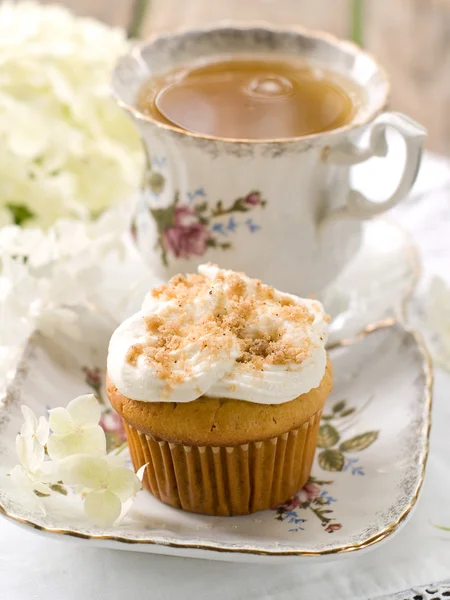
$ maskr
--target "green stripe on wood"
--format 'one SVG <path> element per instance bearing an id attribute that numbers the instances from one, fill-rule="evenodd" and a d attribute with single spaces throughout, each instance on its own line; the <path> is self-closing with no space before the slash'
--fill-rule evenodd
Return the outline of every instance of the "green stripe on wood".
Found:
<path id="1" fill-rule="evenodd" d="M 350 39 L 357 44 L 362 47 L 363 45 L 364 14 L 364 0 L 350 0 Z"/>

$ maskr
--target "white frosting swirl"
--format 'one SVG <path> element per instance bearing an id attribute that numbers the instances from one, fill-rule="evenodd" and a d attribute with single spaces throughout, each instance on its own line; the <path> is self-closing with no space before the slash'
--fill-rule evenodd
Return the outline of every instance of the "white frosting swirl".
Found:
<path id="1" fill-rule="evenodd" d="M 278 404 L 292 400 L 318 386 L 325 372 L 326 362 L 327 319 L 321 303 L 280 292 L 244 275 L 220 269 L 211 265 L 203 265 L 198 268 L 200 274 L 189 296 L 180 297 L 175 294 L 150 292 L 145 299 L 141 310 L 122 323 L 115 331 L 110 342 L 107 364 L 109 378 L 122 394 L 134 400 L 149 401 L 189 402 L 205 394 L 211 397 L 231 398 L 264 404 Z M 294 355 L 298 351 L 296 361 L 268 359 L 263 352 L 256 360 L 249 360 L 249 353 L 244 354 L 242 338 L 248 340 L 277 339 L 275 349 L 289 348 Z M 238 281 L 240 297 L 252 303 L 252 318 L 242 327 L 235 328 L 223 325 L 214 317 L 232 315 L 235 299 L 232 288 Z M 176 336 L 170 328 L 172 323 L 177 323 Z M 288 311 L 289 306 L 301 307 L 301 310 Z M 162 332 L 168 330 L 171 334 L 162 338 Z"/>

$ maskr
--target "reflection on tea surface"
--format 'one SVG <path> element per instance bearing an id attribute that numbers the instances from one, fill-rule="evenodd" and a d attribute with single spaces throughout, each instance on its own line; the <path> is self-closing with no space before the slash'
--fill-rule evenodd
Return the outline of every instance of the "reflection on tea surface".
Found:
<path id="1" fill-rule="evenodd" d="M 351 121 L 358 107 L 359 96 L 353 85 L 322 69 L 309 67 L 297 59 L 284 59 L 235 57 L 223 59 L 217 58 L 201 64 L 197 63 L 151 79 L 144 84 L 138 96 L 137 105 L 140 110 L 161 122 L 173 125 L 185 131 L 225 138 L 250 139 L 269 139 L 298 137 L 334 129 Z"/>

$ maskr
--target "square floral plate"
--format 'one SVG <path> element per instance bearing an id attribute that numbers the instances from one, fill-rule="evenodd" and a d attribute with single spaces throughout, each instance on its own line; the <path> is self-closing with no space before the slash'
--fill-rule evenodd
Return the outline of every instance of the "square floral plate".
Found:
<path id="1" fill-rule="evenodd" d="M 392 321 L 387 321 L 353 339 L 335 343 L 330 347 L 335 373 L 334 390 L 325 407 L 311 479 L 304 489 L 282 506 L 249 516 L 220 518 L 193 514 L 165 506 L 145 491 L 140 491 L 131 509 L 120 523 L 109 529 L 94 528 L 86 520 L 78 496 L 64 496 L 57 493 L 46 499 L 47 515 L 31 513 L 4 485 L 0 483 L 0 512 L 16 522 L 50 534 L 76 538 L 79 543 L 115 548 L 192 557 L 256 561 L 293 561 L 337 557 L 370 547 L 392 535 L 406 520 L 416 502 L 422 484 L 427 456 L 431 401 L 431 373 L 428 358 L 418 337 Z M 25 348 L 19 367 L 0 407 L 0 476 L 5 483 L 7 474 L 16 463 L 15 438 L 22 422 L 20 404 L 26 404 L 39 416 L 54 406 L 66 405 L 73 397 L 93 390 L 105 405 L 101 423 L 106 431 L 110 451 L 124 443 L 120 421 L 104 401 L 103 378 L 107 344 L 112 329 L 96 317 L 84 315 L 82 321 L 83 340 L 78 343 L 61 336 L 48 341 L 36 335 Z"/>

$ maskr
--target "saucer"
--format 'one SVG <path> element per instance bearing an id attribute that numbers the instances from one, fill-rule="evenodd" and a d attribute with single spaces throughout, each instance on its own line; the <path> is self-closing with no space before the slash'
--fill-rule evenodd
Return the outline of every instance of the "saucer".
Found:
<path id="1" fill-rule="evenodd" d="M 319 297 L 332 319 L 328 343 L 332 344 L 344 339 L 354 337 L 367 326 L 391 317 L 404 317 L 405 305 L 414 288 L 420 273 L 418 253 L 408 232 L 402 229 L 396 224 L 385 219 L 375 219 L 364 224 L 362 241 L 360 249 L 332 284 L 327 287 Z"/>
<path id="2" fill-rule="evenodd" d="M 334 390 L 324 409 L 317 450 L 310 481 L 296 496 L 274 509 L 247 516 L 219 518 L 188 513 L 162 504 L 145 491 L 140 491 L 130 511 L 120 524 L 106 529 L 92 526 L 85 518 L 78 496 L 63 496 L 57 493 L 46 499 L 47 515 L 31 513 L 4 485 L 0 489 L 0 513 L 18 523 L 62 539 L 74 539 L 81 545 L 87 545 L 181 556 L 235 561 L 282 562 L 338 558 L 373 546 L 390 536 L 404 524 L 417 500 L 424 476 L 428 447 L 431 400 L 431 371 L 425 351 L 419 338 L 399 325 L 385 323 L 360 335 L 356 340 L 335 343 L 330 351 L 335 373 Z M 16 463 L 15 438 L 22 422 L 20 404 L 29 405 L 37 415 L 45 414 L 49 408 L 65 405 L 78 394 L 93 391 L 104 403 L 103 425 L 111 451 L 122 444 L 123 434 L 120 422 L 104 399 L 104 368 L 111 327 L 89 313 L 82 317 L 83 334 L 79 343 L 60 336 L 48 341 L 37 335 L 28 342 L 15 376 L 0 404 L 0 476 L 4 477 Z"/>

